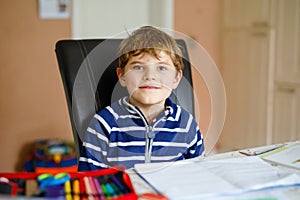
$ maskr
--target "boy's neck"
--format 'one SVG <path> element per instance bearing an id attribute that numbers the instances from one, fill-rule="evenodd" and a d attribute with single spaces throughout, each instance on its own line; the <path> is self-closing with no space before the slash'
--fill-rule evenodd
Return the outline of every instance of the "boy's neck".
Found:
<path id="1" fill-rule="evenodd" d="M 148 123 L 153 122 L 151 121 L 155 118 L 161 113 L 165 110 L 165 106 L 163 101 L 162 103 L 153 105 L 137 105 L 133 103 L 131 104 L 133 105 L 137 107 L 138 107 L 138 108 L 142 113 L 146 119 Z"/>
<path id="2" fill-rule="evenodd" d="M 164 107 L 160 108 L 162 109 L 157 109 L 157 106 L 155 109 L 157 110 L 153 110 L 150 108 L 151 109 L 146 108 L 148 109 L 140 109 L 145 117 L 148 123 L 151 123 L 153 120 L 154 119 L 161 113 L 164 111 Z"/>

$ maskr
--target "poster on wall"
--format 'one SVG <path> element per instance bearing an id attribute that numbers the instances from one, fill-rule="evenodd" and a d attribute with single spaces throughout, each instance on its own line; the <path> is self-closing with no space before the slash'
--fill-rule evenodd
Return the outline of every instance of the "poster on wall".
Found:
<path id="1" fill-rule="evenodd" d="M 72 0 L 39 0 L 39 17 L 42 19 L 68 19 L 70 16 L 70 6 L 71 8 L 70 1 Z"/>

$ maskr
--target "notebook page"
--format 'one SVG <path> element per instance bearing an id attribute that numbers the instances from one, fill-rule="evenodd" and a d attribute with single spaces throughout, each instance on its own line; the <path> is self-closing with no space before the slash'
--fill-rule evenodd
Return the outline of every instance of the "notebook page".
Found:
<path id="1" fill-rule="evenodd" d="M 148 165 L 146 166 L 138 165 L 134 168 L 152 185 L 159 191 L 172 199 L 186 199 L 187 195 L 191 197 L 196 196 L 200 193 L 201 194 L 212 194 L 216 192 L 216 190 L 220 192 L 233 191 L 237 191 L 237 188 L 219 177 L 213 173 L 195 163 L 172 163 L 174 164 L 162 166 L 164 165 L 154 164 L 155 166 Z M 212 184 L 215 187 L 211 187 Z"/>
<path id="2" fill-rule="evenodd" d="M 292 177 L 288 174 L 280 171 L 257 157 L 245 157 L 241 158 L 207 161 L 185 162 L 150 164 L 139 164 L 135 166 L 135 169 L 151 184 L 157 189 L 171 199 L 195 199 L 206 198 L 212 196 L 218 196 L 228 194 L 235 194 L 247 191 L 261 189 L 278 185 L 291 185 L 300 183 L 300 177 L 296 175 Z"/>

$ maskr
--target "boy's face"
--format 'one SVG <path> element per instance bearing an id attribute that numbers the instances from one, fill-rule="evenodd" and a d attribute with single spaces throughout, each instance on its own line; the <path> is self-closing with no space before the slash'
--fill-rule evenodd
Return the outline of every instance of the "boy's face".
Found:
<path id="1" fill-rule="evenodd" d="M 164 106 L 165 99 L 168 98 L 174 88 L 175 89 L 178 85 L 182 76 L 182 71 L 177 71 L 169 55 L 165 51 L 160 51 L 157 58 L 146 53 L 135 56 L 130 59 L 125 67 L 123 72 L 118 67 L 117 72 L 121 85 L 127 88 L 130 96 L 130 101 L 132 104 L 141 108 L 147 106 L 158 105 L 159 107 Z"/>

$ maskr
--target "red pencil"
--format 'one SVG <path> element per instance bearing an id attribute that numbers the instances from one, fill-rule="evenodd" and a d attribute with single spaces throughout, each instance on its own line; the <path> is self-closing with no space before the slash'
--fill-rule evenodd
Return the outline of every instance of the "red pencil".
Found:
<path id="1" fill-rule="evenodd" d="M 83 178 L 80 178 L 79 180 L 80 192 L 81 200 L 87 200 L 87 197 L 85 185 Z"/>

